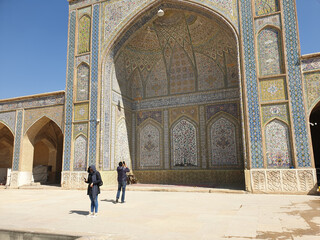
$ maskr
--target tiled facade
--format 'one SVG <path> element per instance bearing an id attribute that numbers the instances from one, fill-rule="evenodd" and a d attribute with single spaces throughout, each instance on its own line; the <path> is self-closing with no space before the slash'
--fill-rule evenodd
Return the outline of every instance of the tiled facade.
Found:
<path id="1" fill-rule="evenodd" d="M 64 187 L 82 188 L 81 179 L 88 164 L 96 164 L 106 182 L 114 182 L 114 170 L 119 161 L 127 161 L 140 182 L 147 183 L 205 184 L 214 186 L 241 183 L 250 191 L 275 192 L 310 192 L 316 183 L 311 152 L 312 148 L 307 125 L 306 109 L 309 113 L 320 100 L 319 76 L 320 66 L 320 56 L 302 60 L 300 69 L 295 2 L 290 0 L 194 0 L 190 1 L 102 0 L 70 0 L 67 80 L 64 121 L 58 124 L 64 131 L 64 149 L 62 183 Z M 0 101 L 0 121 L 6 124 L 15 135 L 15 144 L 19 145 L 22 135 L 36 120 L 16 111 L 19 107 L 28 105 L 28 100 L 19 104 L 13 103 L 4 105 Z M 47 110 L 42 113 L 56 122 L 61 117 Z M 15 171 L 19 163 L 19 149 L 16 145 L 14 156 Z M 160 7 L 165 11 L 165 15 L 159 18 L 156 13 Z"/>

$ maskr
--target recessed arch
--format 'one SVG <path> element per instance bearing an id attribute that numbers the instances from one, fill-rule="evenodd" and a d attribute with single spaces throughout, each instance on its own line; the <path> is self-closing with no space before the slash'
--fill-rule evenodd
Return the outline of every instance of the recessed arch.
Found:
<path id="1" fill-rule="evenodd" d="M 14 143 L 14 136 L 10 128 L 5 124 L 1 122 L 0 123 L 0 183 L 5 185 L 6 184 L 8 169 L 11 169 L 13 165 L 13 161 Z"/>
<path id="2" fill-rule="evenodd" d="M 293 167 L 291 144 L 290 130 L 287 123 L 278 118 L 275 118 L 269 121 L 268 121 L 264 128 L 265 134 L 266 153 L 267 167 L 270 168 L 289 168 Z"/>
<path id="3" fill-rule="evenodd" d="M 79 18 L 78 31 L 78 53 L 80 54 L 90 52 L 90 48 L 91 28 L 91 18 L 89 15 L 85 14 L 81 16 L 80 20 Z"/>
<path id="4" fill-rule="evenodd" d="M 85 101 L 89 100 L 90 86 L 90 65 L 85 62 L 81 62 L 77 67 L 77 78 L 76 83 L 77 81 L 76 88 L 76 101 Z"/>
<path id="5" fill-rule="evenodd" d="M 238 119 L 228 113 L 221 111 L 213 116 L 208 123 L 207 134 L 208 141 L 208 145 L 209 165 L 212 167 L 216 167 L 220 168 L 231 167 L 239 168 L 243 165 L 241 161 L 242 160 L 241 153 L 241 149 L 240 124 Z"/>
<path id="6" fill-rule="evenodd" d="M 170 132 L 171 134 L 171 149 L 172 167 L 181 167 L 185 166 L 190 167 L 197 167 L 200 163 L 199 159 L 198 161 L 199 154 L 198 129 L 198 125 L 191 119 L 187 117 L 183 116 L 177 120 L 172 124 Z"/>
<path id="7" fill-rule="evenodd" d="M 148 119 L 141 124 L 138 129 L 138 140 L 139 138 L 138 147 L 138 152 L 137 150 L 138 157 L 137 161 L 138 165 L 138 169 L 153 169 L 158 168 L 163 165 L 162 158 L 162 145 L 163 147 L 162 141 L 163 137 L 161 125 L 157 122 L 152 119 Z"/>
<path id="8" fill-rule="evenodd" d="M 74 160 L 73 167 L 74 171 L 86 171 L 87 167 L 88 153 L 88 140 L 87 138 L 84 134 L 80 133 L 75 137 L 74 146 Z"/>
<path id="9" fill-rule="evenodd" d="M 26 177 L 23 182 L 19 183 L 21 185 L 28 184 L 33 181 L 42 183 L 59 184 L 61 179 L 62 163 L 63 134 L 59 126 L 51 119 L 45 116 L 43 116 L 31 125 L 26 131 L 23 137 L 22 146 L 22 151 L 20 163 L 20 171 L 26 172 Z"/>
<path id="10" fill-rule="evenodd" d="M 268 25 L 260 30 L 258 34 L 258 47 L 259 69 L 259 75 L 264 76 L 282 74 L 283 72 L 283 58 L 282 45 L 283 47 L 281 33 L 280 29 L 274 26 Z"/>
<path id="11" fill-rule="evenodd" d="M 314 106 L 310 112 L 309 121 L 313 150 L 314 161 L 314 165 L 316 169 L 317 175 L 317 179 L 318 185 L 320 182 L 320 101 L 318 101 L 318 103 Z"/>

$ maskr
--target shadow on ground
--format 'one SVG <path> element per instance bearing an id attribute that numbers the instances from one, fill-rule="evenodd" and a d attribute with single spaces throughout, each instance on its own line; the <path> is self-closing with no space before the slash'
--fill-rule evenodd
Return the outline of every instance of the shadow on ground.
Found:
<path id="1" fill-rule="evenodd" d="M 85 215 L 89 215 L 89 211 L 84 211 L 76 210 L 72 210 L 68 213 L 71 214 Z"/>
<path id="2" fill-rule="evenodd" d="M 115 204 L 117 203 L 115 200 L 111 199 L 104 199 L 100 201 L 109 202 Z"/>

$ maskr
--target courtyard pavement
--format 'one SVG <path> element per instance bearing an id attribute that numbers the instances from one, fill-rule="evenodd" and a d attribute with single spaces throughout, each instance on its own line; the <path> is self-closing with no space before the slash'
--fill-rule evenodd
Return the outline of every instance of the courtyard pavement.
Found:
<path id="1" fill-rule="evenodd" d="M 202 191 L 191 191 L 190 188 L 176 187 L 182 191 L 167 191 L 163 192 L 151 191 L 127 191 L 125 204 L 115 203 L 115 191 L 105 190 L 99 195 L 99 215 L 96 219 L 87 216 L 90 202 L 85 190 L 78 190 L 44 189 L 40 190 L 30 189 L 0 189 L 0 229 L 74 235 L 75 236 L 85 236 L 80 239 L 141 240 L 188 239 L 192 240 L 211 239 L 320 239 L 320 196 L 248 194 L 241 191 L 224 192 L 224 191 L 209 193 L 206 188 Z"/>

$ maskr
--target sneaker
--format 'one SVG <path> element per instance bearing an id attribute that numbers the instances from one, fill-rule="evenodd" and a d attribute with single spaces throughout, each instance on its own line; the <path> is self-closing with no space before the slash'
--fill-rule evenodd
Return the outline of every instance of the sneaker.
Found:
<path id="1" fill-rule="evenodd" d="M 93 218 L 98 217 L 98 213 L 94 213 L 92 216 Z"/>
<path id="2" fill-rule="evenodd" d="M 121 203 L 125 203 L 125 201 L 121 201 Z"/>
<path id="3" fill-rule="evenodd" d="M 90 212 L 88 216 L 87 214 L 87 217 L 91 217 L 95 214 L 91 212 Z"/>

